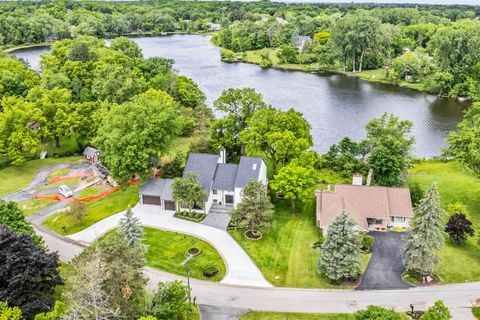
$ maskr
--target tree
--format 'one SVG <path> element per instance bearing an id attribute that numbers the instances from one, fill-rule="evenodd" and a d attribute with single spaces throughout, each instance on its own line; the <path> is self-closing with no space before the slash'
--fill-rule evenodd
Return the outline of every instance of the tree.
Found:
<path id="1" fill-rule="evenodd" d="M 271 183 L 271 188 L 278 194 L 283 196 L 291 201 L 292 214 L 296 214 L 296 205 L 297 201 L 304 201 L 312 197 L 313 190 L 318 181 L 316 171 L 312 166 L 308 165 L 305 166 L 298 161 L 292 161 L 292 162 L 281 168 L 278 173 L 274 177 L 274 179 Z"/>
<path id="2" fill-rule="evenodd" d="M 452 155 L 463 165 L 476 173 L 480 173 L 480 103 L 477 102 L 472 105 L 465 113 L 463 120 L 459 124 L 457 130 L 450 132 L 448 139 L 449 147 L 446 152 L 448 155 Z"/>
<path id="3" fill-rule="evenodd" d="M 362 310 L 358 311 L 354 314 L 354 320 L 401 320 L 403 319 L 399 314 L 392 310 L 384 308 L 377 306 L 369 306 L 366 310 Z"/>
<path id="4" fill-rule="evenodd" d="M 261 181 L 250 180 L 242 191 L 242 200 L 232 214 L 232 222 L 237 226 L 241 228 L 249 228 L 251 234 L 255 236 L 259 234 L 259 229 L 263 228 L 267 226 L 273 212 L 273 206 L 270 201 L 266 187 Z"/>
<path id="5" fill-rule="evenodd" d="M 55 287 L 63 283 L 58 271 L 59 259 L 57 253 L 46 253 L 43 248 L 37 246 L 29 235 L 22 233 L 16 233 L 10 228 L 2 224 L 0 224 L 0 262 L 0 301 L 6 301 L 9 305 L 18 307 L 22 310 L 22 314 L 28 319 L 32 319 L 36 313 L 48 311 L 53 307 L 53 302 L 51 296 L 54 292 Z"/>
<path id="6" fill-rule="evenodd" d="M 318 272 L 326 275 L 332 282 L 338 282 L 343 279 L 354 280 L 360 275 L 360 268 L 361 238 L 357 231 L 354 229 L 356 225 L 355 221 L 349 217 L 347 212 L 341 212 L 329 226 L 325 241 L 321 246 L 320 252 L 321 252 L 317 267 Z"/>
<path id="7" fill-rule="evenodd" d="M 92 319 L 101 320 L 107 320 L 121 316 L 119 310 L 115 310 L 110 304 L 109 295 L 102 286 L 103 282 L 106 281 L 108 275 L 105 271 L 106 266 L 106 262 L 102 260 L 101 255 L 97 248 L 89 256 L 89 260 L 77 259 L 73 262 L 73 271 L 67 276 L 66 288 L 63 292 L 64 296 L 69 302 L 69 308 L 66 314 L 61 318 L 67 320 L 88 320 Z"/>
<path id="8" fill-rule="evenodd" d="M 451 313 L 442 300 L 439 300 L 434 303 L 434 305 L 429 308 L 423 315 L 420 319 L 423 320 L 448 320 L 452 319 Z"/>
<path id="9" fill-rule="evenodd" d="M 118 233 L 125 238 L 126 243 L 127 242 L 128 246 L 133 247 L 139 245 L 141 242 L 144 231 L 141 226 L 141 222 L 138 217 L 134 217 L 132 209 L 129 206 L 126 211 L 124 216 L 119 221 Z"/>
<path id="10" fill-rule="evenodd" d="M 161 154 L 166 151 L 174 135 L 180 132 L 173 100 L 169 95 L 164 92 L 151 89 L 122 105 L 114 105 L 104 119 L 94 142 L 103 153 L 103 160 L 114 177 L 122 183 L 128 181 L 132 174 L 137 173 L 142 176 L 146 176 L 150 171 L 150 165 L 157 162 Z"/>
<path id="11" fill-rule="evenodd" d="M 269 52 L 270 51 L 264 50 L 262 52 L 261 50 L 260 57 L 261 57 L 260 66 L 262 68 L 267 68 L 273 65 L 272 64 L 272 63 Z"/>
<path id="12" fill-rule="evenodd" d="M 112 49 L 123 52 L 126 55 L 131 58 L 142 58 L 142 50 L 141 50 L 136 42 L 125 37 L 121 36 L 116 38 L 111 41 L 110 46 Z"/>
<path id="13" fill-rule="evenodd" d="M 11 201 L 5 202 L 7 201 L 0 200 L 0 223 L 12 229 L 14 232 L 26 234 L 31 237 L 34 242 L 38 245 L 43 244 L 43 239 L 35 233 L 34 229 L 31 226 L 26 220 L 23 212 L 18 206 L 15 202 Z"/>
<path id="14" fill-rule="evenodd" d="M 460 245 L 464 243 L 468 235 L 473 236 L 474 234 L 474 230 L 472 226 L 472 221 L 468 220 L 465 214 L 457 213 L 451 216 L 446 224 L 445 231 L 449 236 L 453 243 Z"/>
<path id="15" fill-rule="evenodd" d="M 64 302 L 57 300 L 55 303 L 53 310 L 47 313 L 42 313 L 38 314 L 35 316 L 35 320 L 63 320 L 63 316 L 66 314 L 67 310 L 67 306 Z"/>
<path id="16" fill-rule="evenodd" d="M 1 105 L 4 111 L 0 113 L 0 153 L 7 153 L 13 165 L 22 165 L 25 161 L 25 154 L 33 153 L 40 147 L 41 143 L 39 131 L 31 129 L 28 125 L 36 121 L 43 123 L 44 119 L 41 110 L 36 107 L 33 103 L 27 101 L 23 98 L 11 97 L 3 98 Z"/>
<path id="17" fill-rule="evenodd" d="M 184 107 L 194 109 L 204 103 L 206 98 L 204 94 L 193 80 L 183 76 L 177 76 L 173 85 L 171 93 L 177 102 Z"/>
<path id="18" fill-rule="evenodd" d="M 223 113 L 226 113 L 225 117 L 215 120 L 210 127 L 210 140 L 213 146 L 217 149 L 224 146 L 227 150 L 227 155 L 230 159 L 234 159 L 245 153 L 244 144 L 240 137 L 241 133 L 247 128 L 247 124 L 257 110 L 265 106 L 262 95 L 258 93 L 252 88 L 243 88 L 239 89 L 231 88 L 223 91 L 221 96 L 213 102 L 215 109 Z"/>
<path id="19" fill-rule="evenodd" d="M 410 121 L 401 120 L 393 115 L 389 115 L 385 112 L 380 118 L 374 119 L 368 123 L 366 127 L 367 133 L 367 141 L 371 152 L 368 158 L 368 163 L 373 170 L 374 181 L 379 185 L 386 186 L 397 186 L 402 184 L 409 161 L 409 154 L 415 139 L 410 135 L 412 126 Z"/>
<path id="20" fill-rule="evenodd" d="M 3 70 L 0 74 L 0 100 L 10 96 L 24 97 L 31 88 L 40 82 L 40 77 L 33 71 L 28 69 L 27 65 L 24 63 L 7 55 L 0 54 L 0 70 Z"/>
<path id="21" fill-rule="evenodd" d="M 159 283 L 157 290 L 154 295 L 151 308 L 153 315 L 159 320 L 180 320 L 185 318 L 189 310 L 188 295 L 188 288 L 179 281 L 174 281 L 169 283 Z"/>
<path id="22" fill-rule="evenodd" d="M 173 197 L 177 203 L 178 202 L 181 207 L 186 207 L 189 209 L 189 213 L 191 213 L 194 206 L 197 205 L 199 206 L 203 204 L 207 196 L 206 192 L 198 181 L 195 173 L 189 171 L 184 178 L 175 178 L 172 187 Z"/>
<path id="23" fill-rule="evenodd" d="M 425 277 L 428 275 L 432 275 L 439 261 L 438 252 L 444 245 L 444 235 L 443 231 L 445 227 L 444 222 L 445 214 L 440 205 L 440 197 L 435 182 L 428 191 L 426 195 L 421 201 L 415 212 L 409 231 L 406 237 L 406 242 L 403 251 L 403 257 L 407 271 L 414 271 Z"/>
<path id="24" fill-rule="evenodd" d="M 22 314 L 21 310 L 17 307 L 12 307 L 10 308 L 7 303 L 3 302 L 0 302 L 0 320 L 21 320 L 22 318 Z"/>
<path id="25" fill-rule="evenodd" d="M 277 54 L 278 59 L 279 57 L 280 64 L 297 63 L 297 53 L 294 47 L 286 44 L 281 46 Z"/>
<path id="26" fill-rule="evenodd" d="M 264 107 L 256 111 L 248 122 L 248 128 L 242 132 L 241 139 L 246 145 L 247 149 L 247 154 L 261 154 L 271 161 L 273 174 L 277 174 L 277 166 L 281 164 L 285 165 L 293 159 L 298 157 L 314 144 L 310 132 L 311 127 L 307 120 L 298 112 L 293 109 L 287 111 L 283 111 L 270 107 Z"/>

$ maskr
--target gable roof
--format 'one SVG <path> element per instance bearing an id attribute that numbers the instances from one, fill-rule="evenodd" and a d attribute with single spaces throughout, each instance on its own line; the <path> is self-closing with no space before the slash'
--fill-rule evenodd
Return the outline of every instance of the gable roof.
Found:
<path id="1" fill-rule="evenodd" d="M 234 191 L 235 187 L 235 183 L 238 169 L 239 166 L 235 164 L 228 164 L 219 163 L 217 166 L 213 182 L 212 189 Z"/>
<path id="2" fill-rule="evenodd" d="M 252 157 L 242 156 L 239 163 L 236 177 L 235 182 L 235 188 L 241 188 L 245 187 L 249 180 L 258 180 L 260 176 L 260 169 L 263 161 L 262 158 L 256 157 Z"/>
<path id="3" fill-rule="evenodd" d="M 210 190 L 213 182 L 219 158 L 219 155 L 200 153 L 190 153 L 187 162 L 183 175 L 184 179 L 186 177 L 187 173 L 192 172 L 196 174 L 198 180 L 204 189 Z"/>
<path id="4" fill-rule="evenodd" d="M 150 179 L 146 179 L 148 180 L 142 185 L 139 192 L 143 195 L 158 196 L 165 200 L 173 200 L 172 187 L 173 179 L 154 179 Z"/>
<path id="5" fill-rule="evenodd" d="M 413 217 L 413 212 L 409 188 L 394 188 L 374 186 L 342 185 L 335 185 L 335 192 L 325 191 L 317 192 L 317 217 L 318 225 L 322 228 L 330 225 L 337 216 L 343 211 L 348 212 L 350 217 L 354 219 L 358 226 L 366 230 L 368 229 L 367 218 L 371 218 L 388 219 L 392 216 L 409 217 Z"/>

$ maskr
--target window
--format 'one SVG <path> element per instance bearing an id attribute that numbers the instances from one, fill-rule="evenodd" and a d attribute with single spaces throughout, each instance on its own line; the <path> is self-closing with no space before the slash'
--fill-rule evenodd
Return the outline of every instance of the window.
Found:
<path id="1" fill-rule="evenodd" d="M 215 196 L 217 194 L 217 190 L 215 189 L 213 189 L 212 192 Z"/>
<path id="2" fill-rule="evenodd" d="M 257 167 L 257 164 L 255 164 L 257 163 L 253 164 L 253 168 L 251 168 L 255 171 Z"/>
<path id="3" fill-rule="evenodd" d="M 404 223 L 405 221 L 405 217 L 400 217 L 396 216 L 395 218 L 394 216 L 394 222 L 397 223 Z"/>
<path id="4" fill-rule="evenodd" d="M 217 199 L 213 199 L 213 203 L 217 203 Z"/>

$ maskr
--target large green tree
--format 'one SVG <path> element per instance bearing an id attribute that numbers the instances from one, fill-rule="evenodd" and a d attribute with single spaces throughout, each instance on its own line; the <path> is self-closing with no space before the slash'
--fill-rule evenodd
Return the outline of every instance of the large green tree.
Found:
<path id="1" fill-rule="evenodd" d="M 298 157 L 314 144 L 310 132 L 311 127 L 307 120 L 298 112 L 293 109 L 287 111 L 283 111 L 270 107 L 263 107 L 256 111 L 248 122 L 248 127 L 242 134 L 241 139 L 247 145 L 247 154 L 261 154 L 271 161 L 273 174 L 276 174 L 278 165 L 280 164 L 285 165 L 293 159 Z"/>
<path id="2" fill-rule="evenodd" d="M 242 191 L 242 200 L 232 214 L 232 223 L 241 228 L 248 228 L 250 232 L 254 236 L 258 234 L 259 230 L 267 226 L 273 212 L 273 206 L 268 195 L 266 186 L 260 181 L 250 180 Z"/>
<path id="3" fill-rule="evenodd" d="M 189 292 L 187 287 L 181 281 L 174 281 L 169 283 L 159 283 L 157 290 L 154 294 L 151 307 L 152 313 L 157 320 L 180 320 L 185 319 L 189 311 L 190 305 L 188 302 Z"/>
<path id="4" fill-rule="evenodd" d="M 243 88 L 239 89 L 231 88 L 224 91 L 218 99 L 214 101 L 214 105 L 215 109 L 225 114 L 225 116 L 214 121 L 210 128 L 210 140 L 214 148 L 218 149 L 224 146 L 227 150 L 227 155 L 229 159 L 234 159 L 245 153 L 243 140 L 241 142 L 240 135 L 247 127 L 247 123 L 258 109 L 266 106 L 261 95 L 251 88 Z"/>
<path id="5" fill-rule="evenodd" d="M 189 212 L 191 213 L 194 206 L 203 206 L 206 199 L 208 195 L 199 182 L 195 173 L 190 172 L 186 174 L 186 176 L 182 178 L 175 178 L 172 187 L 173 198 L 178 202 L 180 206 L 188 208 Z"/>
<path id="6" fill-rule="evenodd" d="M 31 225 L 26 221 L 25 216 L 22 210 L 18 206 L 15 202 L 11 201 L 5 201 L 0 199 L 0 223 L 10 228 L 14 231 L 18 233 L 26 234 L 31 237 L 36 244 L 42 245 L 43 241 L 41 237 L 37 235 Z"/>
<path id="7" fill-rule="evenodd" d="M 329 226 L 325 241 L 321 244 L 320 255 L 317 267 L 318 272 L 326 275 L 332 282 L 337 282 L 343 279 L 354 280 L 359 276 L 360 272 L 361 239 L 359 233 L 355 229 L 356 224 L 354 220 L 348 216 L 348 213 L 342 211 Z"/>
<path id="8" fill-rule="evenodd" d="M 102 159 L 118 182 L 124 183 L 135 173 L 144 176 L 149 174 L 151 164 L 157 163 L 158 159 L 168 148 L 172 139 L 179 131 L 174 101 L 167 93 L 151 89 L 146 92 L 137 96 L 133 100 L 121 105 L 114 105 L 104 119 L 94 142 L 102 152 Z"/>
<path id="9" fill-rule="evenodd" d="M 416 209 L 415 214 L 412 220 L 411 225 L 406 237 L 406 242 L 403 251 L 403 257 L 407 271 L 413 271 L 425 277 L 434 273 L 436 267 L 440 260 L 439 255 L 439 251 L 443 246 L 445 241 L 444 234 L 445 222 L 446 214 L 440 206 L 440 197 L 435 182 L 429 190 Z"/>
<path id="10" fill-rule="evenodd" d="M 474 103 L 465 113 L 463 120 L 459 124 L 457 130 L 450 132 L 448 140 L 450 146 L 446 151 L 447 155 L 452 155 L 463 165 L 476 173 L 480 173 L 480 103 Z"/>

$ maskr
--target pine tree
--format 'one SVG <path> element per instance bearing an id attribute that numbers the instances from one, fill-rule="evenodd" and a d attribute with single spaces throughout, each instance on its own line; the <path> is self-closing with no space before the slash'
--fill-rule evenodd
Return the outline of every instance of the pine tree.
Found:
<path id="1" fill-rule="evenodd" d="M 420 203 L 417 208 L 411 224 L 410 230 L 406 237 L 406 243 L 404 248 L 403 255 L 405 266 L 408 271 L 415 271 L 424 277 L 433 274 L 436 266 L 439 262 L 438 251 L 443 247 L 445 239 L 443 231 L 445 227 L 444 221 L 446 217 L 444 212 L 440 206 L 440 197 L 435 182 Z"/>
<path id="2" fill-rule="evenodd" d="M 333 222 L 328 229 L 328 233 L 324 242 L 321 247 L 321 255 L 319 259 L 317 269 L 319 273 L 324 273 L 332 282 L 337 282 L 343 279 L 356 279 L 360 273 L 360 260 L 361 240 L 358 232 L 354 228 L 356 224 L 354 220 L 348 216 L 348 212 L 342 212 Z"/>
<path id="3" fill-rule="evenodd" d="M 133 216 L 133 212 L 130 207 L 126 211 L 124 217 L 121 218 L 119 222 L 118 233 L 124 237 L 129 247 L 133 247 L 138 245 L 142 240 L 142 236 L 144 232 L 139 218 Z"/>

